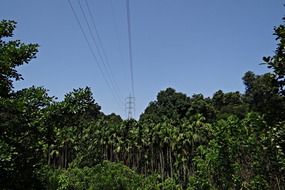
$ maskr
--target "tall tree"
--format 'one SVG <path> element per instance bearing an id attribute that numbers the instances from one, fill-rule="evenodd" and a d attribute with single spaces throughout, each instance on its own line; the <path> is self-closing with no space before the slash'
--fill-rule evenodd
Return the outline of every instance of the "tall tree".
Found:
<path id="1" fill-rule="evenodd" d="M 29 189 L 35 182 L 35 171 L 43 162 L 44 135 L 45 127 L 41 123 L 41 119 L 43 116 L 43 110 L 49 105 L 53 97 L 49 97 L 46 90 L 42 88 L 31 87 L 31 88 L 21 90 L 15 93 L 14 97 L 8 98 L 0 98 L 0 133 L 1 135 L 0 140 L 1 144 L 0 153 L 0 164 L 1 171 L 0 178 L 0 185 L 2 185 L 6 188 L 17 189 L 23 189 L 21 188 Z"/>
<path id="2" fill-rule="evenodd" d="M 100 110 L 100 106 L 96 103 L 92 95 L 91 89 L 89 87 L 83 88 L 75 89 L 71 92 L 66 94 L 64 100 L 61 102 L 57 102 L 49 106 L 44 116 L 44 122 L 46 133 L 47 151 L 46 149 L 48 163 L 60 168 L 67 168 L 71 161 L 76 157 L 76 153 L 75 149 L 78 149 L 80 141 L 84 133 L 84 128 L 90 126 L 90 122 L 97 120 L 101 114 Z"/>
<path id="3" fill-rule="evenodd" d="M 179 122 L 181 119 L 185 117 L 189 107 L 190 107 L 190 98 L 185 95 L 185 94 L 178 92 L 177 92 L 172 88 L 166 88 L 168 89 L 159 92 L 157 96 L 157 100 L 150 103 L 148 107 L 146 108 L 144 113 L 140 116 L 140 120 L 143 121 L 148 121 L 148 120 L 155 123 L 162 122 L 167 120 L 175 122 Z"/>
<path id="4" fill-rule="evenodd" d="M 244 74 L 243 80 L 246 87 L 245 96 L 245 102 L 247 102 L 251 110 L 259 113 L 264 114 L 266 121 L 271 124 L 285 120 L 285 97 L 281 95 L 277 92 L 279 91 L 278 82 L 275 78 L 271 73 L 267 73 L 262 75 L 256 75 L 250 71 Z"/>
<path id="5" fill-rule="evenodd" d="M 38 44 L 25 44 L 18 40 L 12 40 L 8 41 L 4 39 L 13 36 L 13 33 L 16 26 L 16 22 L 12 21 L 4 20 L 0 22 L 0 97 L 6 97 L 10 94 L 13 87 L 13 80 L 19 80 L 23 79 L 21 74 L 17 73 L 16 67 L 24 64 L 29 62 L 30 60 L 34 58 L 38 50 Z"/>
<path id="6" fill-rule="evenodd" d="M 29 189 L 33 185 L 35 181 L 33 177 L 35 169 L 41 162 L 42 156 L 40 138 L 40 130 L 36 121 L 40 117 L 42 108 L 51 100 L 47 95 L 46 90 L 42 88 L 37 88 L 33 87 L 29 89 L 25 89 L 18 92 L 13 92 L 13 81 L 23 79 L 20 73 L 17 72 L 16 67 L 27 63 L 34 58 L 38 50 L 38 44 L 25 44 L 18 40 L 13 40 L 5 39 L 13 36 L 13 33 L 17 22 L 4 20 L 0 22 L 0 145 L 0 166 L 1 170 L 0 175 L 0 189 Z"/>
<path id="7" fill-rule="evenodd" d="M 267 67 L 273 70 L 273 73 L 275 77 L 278 82 L 281 94 L 285 95 L 285 88 L 284 90 L 285 82 L 285 25 L 283 24 L 276 27 L 274 29 L 274 35 L 277 36 L 276 39 L 278 42 L 277 47 L 275 51 L 275 55 L 266 57 L 263 57 L 263 60 Z M 285 17 L 284 16 L 283 21 L 285 21 Z"/>
<path id="8" fill-rule="evenodd" d="M 196 117 L 197 114 L 200 114 L 205 117 L 206 121 L 214 121 L 216 114 L 214 108 L 210 99 L 208 98 L 203 98 L 205 97 L 201 94 L 195 94 L 191 97 L 190 102 L 190 107 L 188 108 L 186 116 L 187 116 L 187 119 L 191 118 Z"/>
<path id="9" fill-rule="evenodd" d="M 229 117 L 230 115 L 234 115 L 240 117 L 238 118 L 243 118 L 248 110 L 248 105 L 244 102 L 243 98 L 244 99 L 243 95 L 238 92 L 239 91 L 225 93 L 222 91 L 220 90 L 213 94 L 212 101 L 213 105 L 217 113 L 217 119 L 220 119 Z"/>

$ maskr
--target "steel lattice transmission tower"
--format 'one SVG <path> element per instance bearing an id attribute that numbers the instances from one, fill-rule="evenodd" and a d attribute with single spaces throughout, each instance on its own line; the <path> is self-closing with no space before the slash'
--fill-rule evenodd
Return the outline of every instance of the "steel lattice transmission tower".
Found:
<path id="1" fill-rule="evenodd" d="M 126 102 L 125 106 L 127 114 L 127 119 L 129 120 L 134 118 L 135 114 L 135 97 L 134 97 L 130 95 L 130 96 L 126 98 Z"/>

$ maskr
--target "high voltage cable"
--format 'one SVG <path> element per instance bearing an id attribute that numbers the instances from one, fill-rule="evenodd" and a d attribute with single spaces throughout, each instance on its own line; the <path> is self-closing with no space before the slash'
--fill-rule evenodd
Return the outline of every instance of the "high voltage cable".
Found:
<path id="1" fill-rule="evenodd" d="M 129 48 L 129 56 L 130 66 L 131 78 L 131 82 L 132 96 L 135 96 L 134 84 L 133 69 L 133 63 L 132 46 L 132 41 L 131 30 L 131 26 L 130 13 L 129 0 L 126 0 L 127 17 L 128 30 L 128 34 Z"/>
<path id="2" fill-rule="evenodd" d="M 101 38 L 99 34 L 99 31 L 98 31 L 94 17 L 94 15 L 93 15 L 88 2 L 89 1 L 85 0 L 85 3 L 87 7 L 88 14 L 90 15 L 91 21 L 92 24 L 95 31 L 95 33 L 98 39 L 99 44 L 101 47 L 103 54 L 104 57 L 107 63 L 108 68 L 109 66 L 110 71 L 112 71 L 110 66 L 109 63 L 108 58 L 106 54 L 106 52 L 103 45 Z"/>
<path id="3" fill-rule="evenodd" d="M 116 21 L 115 12 L 114 6 L 113 4 L 113 0 L 110 0 L 111 14 L 114 28 L 114 32 L 116 36 L 117 45 L 117 49 L 119 56 L 121 64 L 123 64 L 124 61 L 123 60 L 122 51 L 120 47 L 122 46 L 120 46 L 121 44 L 120 36 L 119 34 L 118 25 Z"/>
<path id="4" fill-rule="evenodd" d="M 93 40 L 95 44 L 98 51 L 100 57 L 103 63 L 105 68 L 108 73 L 111 80 L 114 85 L 114 87 L 117 91 L 120 98 L 121 98 L 120 88 L 119 87 L 115 79 L 114 80 L 114 75 L 112 71 L 111 67 L 109 63 L 108 57 L 104 48 L 101 38 L 99 34 L 99 32 L 96 26 L 96 23 L 88 2 L 89 1 L 85 0 L 85 2 L 87 9 L 89 15 L 91 19 L 91 23 L 94 29 L 98 40 L 98 44 L 101 48 L 102 54 L 100 53 L 100 49 L 97 45 L 96 41 L 91 29 L 90 25 L 88 24 L 88 27 L 90 31 Z M 79 4 L 82 12 L 84 16 L 87 23 L 88 23 L 87 18 L 83 8 L 82 7 L 79 0 Z M 105 62 L 104 60 L 103 58 L 105 58 Z M 103 53 L 103 57 L 102 55 Z"/>
<path id="5" fill-rule="evenodd" d="M 113 88 L 117 96 L 120 97 L 119 88 L 115 80 L 114 79 L 112 71 L 110 66 L 107 61 L 108 61 L 106 54 L 105 55 L 106 63 L 102 55 L 99 47 L 98 44 L 100 45 L 99 43 L 97 44 L 95 37 L 93 34 L 90 24 L 88 20 L 85 12 L 80 2 L 81 1 L 78 1 L 80 9 L 82 13 L 84 19 L 87 25 L 88 30 L 97 50 L 99 57 L 101 60 L 103 67 L 104 68 L 106 73 L 110 80 L 112 88 Z M 95 31 L 95 32 L 99 41 L 100 37 L 98 33 L 97 28 Z M 101 47 L 104 55 L 104 51 L 103 46 L 101 41 Z M 96 27 L 95 22 L 93 22 L 93 25 Z M 91 12 L 89 8 L 88 10 L 90 11 L 89 14 L 91 14 Z M 87 1 L 85 1 L 87 4 L 88 5 Z"/>
<path id="6" fill-rule="evenodd" d="M 98 61 L 97 57 L 92 48 L 92 47 L 82 26 L 79 18 L 70 0 L 68 0 L 68 2 L 72 11 L 73 14 L 76 20 L 78 25 L 79 25 L 81 32 L 85 40 L 92 55 L 102 75 L 105 81 L 110 89 L 114 99 L 119 106 L 119 107 L 121 106 L 119 102 L 116 98 L 115 93 L 114 95 L 113 90 L 102 69 L 101 66 Z"/>

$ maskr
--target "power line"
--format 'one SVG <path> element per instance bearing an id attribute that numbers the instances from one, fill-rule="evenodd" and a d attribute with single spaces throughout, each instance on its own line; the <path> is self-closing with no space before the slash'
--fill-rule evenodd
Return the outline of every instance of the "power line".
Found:
<path id="1" fill-rule="evenodd" d="M 85 0 L 85 2 L 87 9 L 89 15 L 91 19 L 91 23 L 94 29 L 98 40 L 98 44 L 101 48 L 98 47 L 94 36 L 91 29 L 90 25 L 88 24 L 88 26 L 90 32 L 95 45 L 96 45 L 97 50 L 105 68 L 111 80 L 114 85 L 114 87 L 117 91 L 120 98 L 120 89 L 114 77 L 111 67 L 109 63 L 108 57 L 104 48 L 99 32 L 97 28 L 96 23 L 88 2 L 89 1 Z M 87 19 L 86 15 L 83 8 L 82 9 L 81 5 L 79 0 L 79 4 L 84 15 L 85 19 L 87 22 L 88 23 Z M 102 54 L 101 55 L 100 48 L 102 52 Z M 104 60 L 103 58 L 105 58 L 105 62 Z M 103 57 L 102 55 L 103 53 Z"/>
<path id="2" fill-rule="evenodd" d="M 85 32 L 84 31 L 83 27 L 77 14 L 76 13 L 76 12 L 70 0 L 68 0 L 68 2 L 69 4 L 73 14 L 79 27 L 84 38 L 93 57 L 106 83 L 110 89 L 112 94 L 114 98 L 114 99 L 119 106 L 120 108 L 120 104 L 116 98 L 116 97 L 109 82 L 106 77 L 106 76 L 103 71 L 100 64 L 99 64 L 96 54 L 95 54 L 89 41 Z"/>
<path id="3" fill-rule="evenodd" d="M 115 9 L 113 4 L 113 0 L 110 0 L 111 14 L 114 28 L 114 32 L 116 37 L 117 44 L 116 42 L 117 46 L 117 50 L 119 55 L 121 65 L 122 64 L 123 64 L 124 61 L 121 48 L 120 48 L 121 43 L 118 27 L 118 25 L 116 21 L 115 13 Z"/>
<path id="4" fill-rule="evenodd" d="M 126 0 L 127 17 L 128 30 L 128 34 L 129 48 L 129 56 L 130 66 L 131 78 L 131 82 L 132 96 L 135 96 L 134 84 L 133 67 L 133 62 L 132 45 L 132 41 L 131 28 L 130 11 L 129 0 Z"/>
<path id="5" fill-rule="evenodd" d="M 84 19 L 87 25 L 88 30 L 98 53 L 99 57 L 101 60 L 103 67 L 104 68 L 107 75 L 107 76 L 110 80 L 111 85 L 117 96 L 120 97 L 119 88 L 115 80 L 114 80 L 112 71 L 110 66 L 107 62 L 106 64 L 105 61 L 102 55 L 99 47 L 96 41 L 95 36 L 94 36 L 90 25 L 85 12 L 80 2 L 81 1 L 78 1 L 80 9 L 82 13 Z M 98 33 L 97 29 L 95 30 L 99 41 L 100 37 Z M 101 43 L 101 48 L 103 48 L 102 41 Z M 106 62 L 107 61 L 107 57 L 105 54 L 106 58 Z M 93 22 L 93 25 L 95 25 L 95 22 Z M 85 1 L 86 3 L 88 2 L 86 1 Z M 90 9 L 89 10 L 91 13 Z M 103 49 L 102 50 L 103 52 Z"/>

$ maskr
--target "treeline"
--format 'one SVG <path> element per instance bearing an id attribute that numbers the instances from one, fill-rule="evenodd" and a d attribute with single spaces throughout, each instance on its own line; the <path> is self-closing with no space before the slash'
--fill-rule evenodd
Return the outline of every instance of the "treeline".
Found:
<path id="1" fill-rule="evenodd" d="M 33 87 L 17 91 L 13 91 L 13 81 L 22 79 L 21 75 L 17 72 L 16 67 L 29 62 L 36 54 L 38 50 L 38 44 L 24 44 L 17 40 L 6 40 L 12 36 L 16 25 L 14 21 L 0 21 L 0 177 L 0 189 L 198 189 L 285 189 L 285 29 L 283 24 L 275 28 L 278 44 L 275 53 L 272 57 L 263 57 L 264 64 L 268 66 L 271 72 L 260 75 L 248 71 L 242 78 L 245 85 L 245 92 L 224 92 L 219 90 L 211 97 L 205 97 L 201 94 L 195 94 L 190 97 L 171 88 L 166 89 L 159 92 L 155 101 L 151 101 L 138 120 L 124 120 L 119 116 L 114 114 L 106 115 L 100 111 L 100 107 L 94 99 L 90 88 L 78 88 L 65 95 L 61 102 L 48 95 L 48 90 L 41 87 Z"/>

